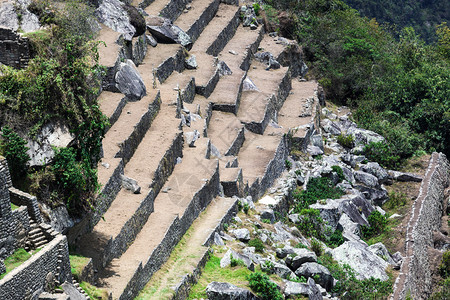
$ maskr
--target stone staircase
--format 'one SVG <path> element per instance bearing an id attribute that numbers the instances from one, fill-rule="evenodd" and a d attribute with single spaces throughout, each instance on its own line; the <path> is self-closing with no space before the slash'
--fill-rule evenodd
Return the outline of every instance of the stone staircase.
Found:
<path id="1" fill-rule="evenodd" d="M 82 255 L 92 257 L 99 274 L 97 285 L 108 290 L 113 299 L 131 299 L 137 296 L 152 277 L 167 261 L 172 250 L 194 222 L 192 247 L 204 254 L 213 233 L 220 228 L 223 219 L 235 207 L 235 200 L 218 196 L 223 192 L 226 197 L 249 195 L 259 198 L 284 169 L 289 148 L 294 140 L 303 147 L 315 128 L 316 82 L 301 82 L 290 77 L 299 70 L 293 70 L 288 59 L 290 48 L 265 33 L 261 25 L 256 31 L 242 26 L 239 19 L 240 7 L 215 0 L 192 0 L 187 10 L 187 0 L 146 0 L 134 5 L 144 9 L 147 14 L 165 16 L 189 34 L 194 43 L 190 51 L 177 44 L 159 44 L 155 47 L 144 47 L 145 57 L 135 58 L 120 41 L 120 36 L 104 26 L 98 38 L 105 41 L 107 48 L 100 50 L 100 61 L 107 66 L 109 77 L 113 73 L 121 59 L 126 58 L 134 60 L 147 88 L 147 96 L 138 101 L 130 101 L 107 84 L 99 99 L 100 107 L 112 123 L 103 140 L 103 157 L 98 166 L 98 177 L 103 186 L 94 215 L 88 221 L 88 232 L 75 241 Z M 267 71 L 264 64 L 252 58 L 258 50 L 269 51 L 282 62 L 282 68 Z M 136 194 L 122 187 L 123 177 L 135 179 L 141 192 Z M 191 55 L 196 55 L 198 66 L 195 70 L 185 70 L 184 59 Z M 258 91 L 247 91 L 243 81 L 248 77 L 256 84 Z M 218 66 L 224 62 L 233 72 L 229 75 L 221 75 Z M 193 147 L 188 146 L 188 141 L 196 130 L 201 135 Z M 185 283 L 177 283 L 180 291 L 184 298 L 189 288 Z M 189 126 L 183 125 L 181 115 L 189 116 Z M 139 41 L 133 41 L 132 45 L 142 46 Z M 195 221 L 205 209 L 199 221 Z M 173 266 L 164 266 L 174 271 Z"/>

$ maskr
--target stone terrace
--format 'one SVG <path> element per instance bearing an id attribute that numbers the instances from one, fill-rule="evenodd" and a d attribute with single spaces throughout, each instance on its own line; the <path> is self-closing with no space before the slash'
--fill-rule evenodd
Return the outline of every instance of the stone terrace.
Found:
<path id="1" fill-rule="evenodd" d="M 185 10 L 186 1 L 166 0 L 133 2 L 149 14 L 168 17 L 195 41 L 190 52 L 177 44 L 161 44 L 151 47 L 140 41 L 146 37 L 133 38 L 132 45 L 140 55 L 128 54 L 119 34 L 103 26 L 98 39 L 106 42 L 107 48 L 100 50 L 100 61 L 109 68 L 99 100 L 102 111 L 110 118 L 111 125 L 103 141 L 103 157 L 98 167 L 103 190 L 99 196 L 97 211 L 72 232 L 70 240 L 77 245 L 82 254 L 93 258 L 99 275 L 97 285 L 108 290 L 114 299 L 133 299 L 150 279 L 166 262 L 172 250 L 203 210 L 207 210 L 201 221 L 194 222 L 192 246 L 199 253 L 209 235 L 223 224 L 217 221 L 232 212 L 236 201 L 220 196 L 224 187 L 225 197 L 247 194 L 260 197 L 284 169 L 291 141 L 285 136 L 290 133 L 302 146 L 315 129 L 314 123 L 318 116 L 315 112 L 318 102 L 315 82 L 303 82 L 291 75 L 300 73 L 284 60 L 282 68 L 267 70 L 264 64 L 252 58 L 257 51 L 270 51 L 276 59 L 289 56 L 289 51 L 298 45 L 265 34 L 261 25 L 255 31 L 241 25 L 239 18 L 239 7 L 216 0 L 192 0 L 189 10 Z M 120 61 L 125 58 L 133 60 L 147 88 L 147 96 L 138 101 L 130 101 L 116 90 L 111 81 Z M 141 189 L 137 195 L 121 186 L 124 177 L 134 179 Z M 194 70 L 185 70 L 184 59 L 191 54 L 196 56 L 198 67 Z M 220 76 L 217 66 L 218 62 L 224 62 L 232 71 L 231 75 Z M 247 76 L 256 84 L 258 91 L 247 91 L 244 86 L 244 80 Z M 188 142 L 196 130 L 201 134 L 194 147 L 189 147 Z M 190 126 L 183 125 L 181 114 L 190 116 Z M 297 66 L 302 59 L 301 51 L 294 59 Z M 177 272 L 172 265 L 165 265 L 172 275 Z M 181 284 L 158 277 L 169 285 Z M 221 209 L 209 209 L 209 203 Z"/>

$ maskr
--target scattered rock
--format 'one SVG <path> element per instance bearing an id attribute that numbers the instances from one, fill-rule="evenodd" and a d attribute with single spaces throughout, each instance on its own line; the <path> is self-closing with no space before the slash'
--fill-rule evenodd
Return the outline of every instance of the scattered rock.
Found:
<path id="1" fill-rule="evenodd" d="M 285 283 L 285 287 L 284 294 L 288 297 L 294 297 L 302 295 L 303 296 L 309 296 L 311 292 L 310 287 L 308 284 L 304 283 L 289 281 L 284 281 Z"/>
<path id="2" fill-rule="evenodd" d="M 120 91 L 122 93 L 126 95 L 129 99 L 133 101 L 137 101 L 143 98 L 146 94 L 146 88 L 143 80 L 141 76 L 137 70 L 134 64 L 131 60 L 127 60 L 126 63 L 120 63 L 119 69 L 115 76 L 116 86 Z"/>
<path id="3" fill-rule="evenodd" d="M 314 156 L 323 155 L 324 153 L 319 147 L 311 145 L 308 145 L 306 151 L 312 156 Z"/>
<path id="4" fill-rule="evenodd" d="M 229 283 L 219 282 L 212 282 L 206 287 L 206 292 L 209 300 L 257 300 L 258 298 L 247 289 L 240 288 L 236 286 Z"/>
<path id="5" fill-rule="evenodd" d="M 200 137 L 200 133 L 196 130 L 192 131 L 194 132 L 188 132 L 184 133 L 185 138 L 187 143 L 189 146 L 190 147 L 195 147 L 195 143 Z"/>
<path id="6" fill-rule="evenodd" d="M 147 22 L 147 28 L 156 40 L 160 43 L 176 43 L 180 44 L 189 50 L 192 46 L 192 41 L 190 37 L 179 27 L 175 25 L 168 19 L 164 19 L 163 24 L 159 25 L 149 25 Z"/>
<path id="7" fill-rule="evenodd" d="M 299 223 L 300 219 L 300 215 L 298 214 L 291 214 L 288 216 L 289 220 L 290 221 L 295 224 Z"/>
<path id="8" fill-rule="evenodd" d="M 68 229 L 74 226 L 74 221 L 70 216 L 65 205 L 62 205 L 52 209 L 49 215 L 50 217 L 50 223 L 53 229 L 61 233 L 65 233 Z"/>
<path id="9" fill-rule="evenodd" d="M 219 61 L 217 65 L 217 69 L 219 70 L 219 75 L 222 76 L 228 75 L 232 75 L 233 72 L 231 70 L 228 66 L 224 61 Z"/>
<path id="10" fill-rule="evenodd" d="M 323 298 L 321 292 L 319 288 L 316 284 L 313 278 L 309 277 L 307 283 L 310 289 L 309 300 L 322 300 Z"/>
<path id="11" fill-rule="evenodd" d="M 389 264 L 394 265 L 395 263 L 391 255 L 385 246 L 385 245 L 380 242 L 367 247 L 369 248 L 366 248 L 373 253 L 389 263 Z"/>
<path id="12" fill-rule="evenodd" d="M 422 181 L 422 177 L 419 175 L 411 173 L 406 173 L 395 171 L 389 170 L 388 172 L 389 174 L 394 180 L 402 182 L 420 182 Z"/>
<path id="13" fill-rule="evenodd" d="M 246 255 L 238 253 L 230 249 L 225 253 L 225 254 L 221 260 L 220 263 L 221 268 L 228 267 L 231 263 L 231 257 L 233 257 L 233 259 L 238 259 L 243 261 L 246 266 L 249 270 L 254 271 L 254 264 L 251 258 Z"/>
<path id="14" fill-rule="evenodd" d="M 275 215 L 273 210 L 271 209 L 266 209 L 261 212 L 260 211 L 260 216 L 262 220 L 269 220 L 271 224 L 275 222 Z"/>
<path id="15" fill-rule="evenodd" d="M 289 267 L 291 270 L 295 272 L 299 267 L 305 263 L 312 262 L 317 262 L 317 257 L 314 252 L 311 251 L 307 249 L 302 248 L 298 248 L 297 250 L 296 248 L 294 254 L 290 254 L 286 259 L 286 263 Z"/>
<path id="16" fill-rule="evenodd" d="M 359 190 L 362 193 L 366 199 L 372 202 L 376 205 L 381 206 L 389 199 L 387 190 L 383 187 L 376 188 L 372 188 L 361 185 L 355 185 L 355 189 Z"/>
<path id="17" fill-rule="evenodd" d="M 334 279 L 331 275 L 331 274 L 327 268 L 317 263 L 313 262 L 309 262 L 301 265 L 295 272 L 296 275 L 300 277 L 301 276 L 308 278 L 318 276 L 318 283 L 328 291 L 329 291 L 333 288 L 334 284 Z"/>
<path id="18" fill-rule="evenodd" d="M 214 235 L 214 244 L 220 246 L 221 246 L 225 245 L 223 240 L 220 235 L 216 232 Z"/>
<path id="19" fill-rule="evenodd" d="M 237 239 L 244 242 L 248 242 L 250 239 L 250 233 L 248 229 L 244 228 L 240 229 L 236 229 L 232 231 L 232 232 Z"/>
<path id="20" fill-rule="evenodd" d="M 186 69 L 197 69 L 198 66 L 195 55 L 191 55 L 185 59 L 185 65 Z"/>
<path id="21" fill-rule="evenodd" d="M 147 43 L 153 47 L 156 47 L 157 46 L 157 42 L 155 38 L 153 38 L 153 36 L 149 34 L 150 35 L 146 35 L 147 41 Z"/>
<path id="22" fill-rule="evenodd" d="M 375 176 L 365 172 L 359 171 L 355 171 L 354 174 L 355 179 L 357 182 L 361 182 L 363 184 L 369 187 L 377 187 L 378 185 L 378 180 Z"/>
<path id="23" fill-rule="evenodd" d="M 134 193 L 135 194 L 140 194 L 141 188 L 138 184 L 137 181 L 124 175 L 119 175 L 121 176 L 122 184 L 123 188 L 124 188 Z"/>
<path id="24" fill-rule="evenodd" d="M 384 183 L 388 181 L 389 177 L 389 176 L 386 170 L 381 167 L 378 163 L 374 162 L 370 162 L 366 164 L 361 166 L 360 169 L 365 172 L 375 176 L 377 177 L 380 183 Z"/>
<path id="25" fill-rule="evenodd" d="M 274 263 L 274 267 L 273 270 L 276 275 L 283 279 L 287 279 L 296 278 L 296 275 L 286 266 L 282 264 L 278 263 Z"/>
<path id="26" fill-rule="evenodd" d="M 242 91 L 259 91 L 259 90 L 250 78 L 247 76 L 244 81 L 243 84 Z"/>

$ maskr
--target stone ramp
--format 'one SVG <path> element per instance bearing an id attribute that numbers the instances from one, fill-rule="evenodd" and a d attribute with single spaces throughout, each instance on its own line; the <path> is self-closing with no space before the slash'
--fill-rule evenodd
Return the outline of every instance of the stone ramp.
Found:
<path id="1" fill-rule="evenodd" d="M 155 273 L 150 281 L 136 299 L 169 299 L 176 294 L 180 296 L 184 289 L 183 283 L 187 275 L 199 271 L 197 270 L 205 264 L 209 249 L 208 245 L 215 232 L 226 222 L 230 219 L 232 214 L 236 211 L 237 199 L 217 197 L 210 204 L 193 223 L 191 227 L 177 246 L 172 253 L 168 261 Z"/>

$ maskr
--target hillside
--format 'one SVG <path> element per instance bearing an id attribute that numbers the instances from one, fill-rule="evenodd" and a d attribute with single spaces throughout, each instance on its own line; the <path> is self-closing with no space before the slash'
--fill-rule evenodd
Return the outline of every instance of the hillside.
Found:
<path id="1" fill-rule="evenodd" d="M 399 1 L 363 0 L 344 0 L 349 6 L 357 10 L 364 16 L 370 18 L 374 18 L 380 23 L 388 23 L 395 26 L 400 29 L 406 27 L 413 27 L 418 35 L 424 40 L 429 43 L 438 41 L 435 31 L 436 26 L 444 22 L 450 22 L 450 4 L 448 1 L 426 0 L 403 0 Z"/>

